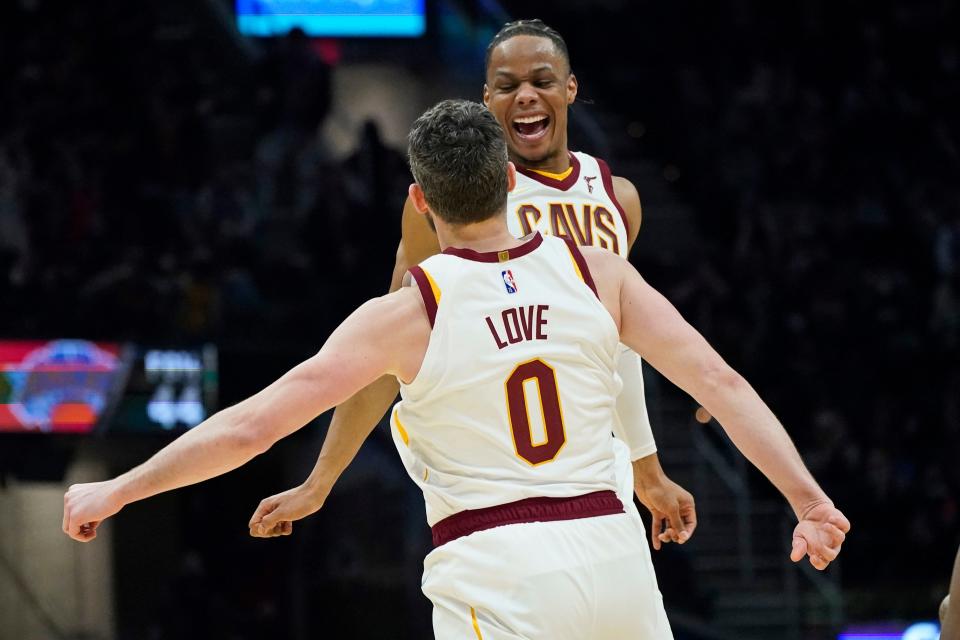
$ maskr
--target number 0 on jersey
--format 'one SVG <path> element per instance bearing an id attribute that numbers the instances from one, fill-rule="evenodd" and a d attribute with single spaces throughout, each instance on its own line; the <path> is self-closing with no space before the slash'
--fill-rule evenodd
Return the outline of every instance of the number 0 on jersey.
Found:
<path id="1" fill-rule="evenodd" d="M 555 372 L 553 368 L 540 359 L 535 359 L 518 365 L 504 383 L 508 409 L 509 421 L 517 455 L 532 465 L 537 465 L 554 460 L 565 443 L 565 430 Z M 529 416 L 529 405 L 524 383 L 534 379 L 537 388 L 538 398 L 546 436 L 543 442 L 535 443 Z"/>

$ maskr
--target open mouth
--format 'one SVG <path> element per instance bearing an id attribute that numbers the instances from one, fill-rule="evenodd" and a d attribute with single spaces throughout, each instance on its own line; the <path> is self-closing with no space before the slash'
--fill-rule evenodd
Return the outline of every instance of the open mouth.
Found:
<path id="1" fill-rule="evenodd" d="M 542 114 L 538 115 L 524 116 L 515 118 L 512 124 L 513 128 L 517 135 L 521 140 L 531 142 L 542 138 L 547 132 L 550 120 L 548 116 Z"/>

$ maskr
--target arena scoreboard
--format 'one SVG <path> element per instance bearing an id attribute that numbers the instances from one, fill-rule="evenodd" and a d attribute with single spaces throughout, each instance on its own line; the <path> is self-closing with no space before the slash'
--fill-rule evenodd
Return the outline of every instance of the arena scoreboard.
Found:
<path id="1" fill-rule="evenodd" d="M 417 37 L 425 33 L 425 0 L 236 0 L 235 5 L 237 25 L 240 32 L 246 35 L 264 37 L 284 35 L 294 28 L 301 28 L 308 36 L 321 37 Z"/>
<path id="2" fill-rule="evenodd" d="M 184 430 L 197 425 L 215 409 L 217 388 L 217 352 L 212 345 L 173 349 L 122 343 L 63 339 L 44 341 L 0 341 L 0 432 L 39 433 L 142 433 Z"/>

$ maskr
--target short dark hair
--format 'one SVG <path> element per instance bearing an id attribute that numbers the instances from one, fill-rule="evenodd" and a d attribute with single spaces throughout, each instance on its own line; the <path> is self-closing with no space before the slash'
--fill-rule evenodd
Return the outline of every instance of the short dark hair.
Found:
<path id="1" fill-rule="evenodd" d="M 444 100 L 428 110 L 415 121 L 408 137 L 408 157 L 411 171 L 432 211 L 449 224 L 460 225 L 474 223 L 489 219 L 505 210 L 508 190 L 508 163 L 507 148 L 502 128 L 489 110 L 481 104 L 465 100 Z"/>
<path id="2" fill-rule="evenodd" d="M 541 19 L 522 19 L 506 23 L 487 45 L 485 60 L 485 71 L 489 71 L 490 63 L 493 51 L 499 44 L 516 36 L 527 35 L 541 37 L 549 39 L 567 63 L 568 71 L 571 69 L 569 52 L 565 41 L 559 32 L 547 25 Z"/>

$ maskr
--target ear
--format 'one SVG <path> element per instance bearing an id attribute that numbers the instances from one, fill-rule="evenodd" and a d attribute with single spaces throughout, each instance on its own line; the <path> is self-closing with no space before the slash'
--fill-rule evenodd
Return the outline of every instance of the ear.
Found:
<path id="1" fill-rule="evenodd" d="M 482 91 L 482 100 L 484 105 L 489 108 L 490 97 L 490 93 L 488 85 L 484 83 Z"/>
<path id="2" fill-rule="evenodd" d="M 573 73 L 570 73 L 567 80 L 567 104 L 572 104 L 575 102 L 578 90 L 578 83 L 576 77 Z"/>
<path id="3" fill-rule="evenodd" d="M 426 215 L 430 211 L 421 187 L 416 183 L 412 183 L 408 188 L 408 195 L 416 210 L 420 213 Z"/>
<path id="4" fill-rule="evenodd" d="M 516 170 L 514 163 L 508 161 L 507 173 L 508 183 L 508 192 L 512 192 L 515 188 L 517 183 Z"/>

